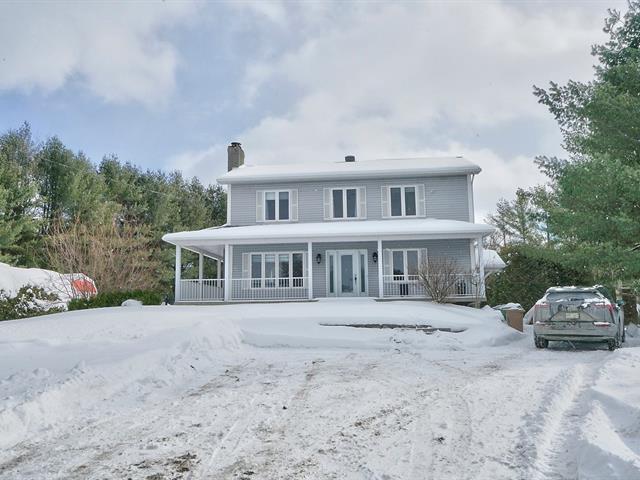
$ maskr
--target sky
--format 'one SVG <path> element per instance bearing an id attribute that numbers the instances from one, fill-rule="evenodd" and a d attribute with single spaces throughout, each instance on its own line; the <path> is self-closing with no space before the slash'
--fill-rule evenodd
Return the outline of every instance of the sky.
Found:
<path id="1" fill-rule="evenodd" d="M 97 164 L 107 153 L 149 169 L 176 169 L 210 184 L 226 170 L 226 146 L 232 141 L 242 142 L 247 164 L 339 161 L 351 153 L 358 159 L 463 155 L 484 169 L 475 182 L 476 218 L 481 221 L 501 197 L 513 198 L 516 187 L 526 188 L 545 181 L 534 165 L 535 155 L 564 155 L 560 133 L 554 119 L 532 94 L 532 85 L 592 79 L 591 45 L 605 40 L 602 26 L 608 8 L 624 9 L 625 1 L 428 1 L 418 2 L 166 1 L 0 2 L 0 133 L 28 122 L 39 141 L 56 134 L 71 150 L 84 152 Z"/>

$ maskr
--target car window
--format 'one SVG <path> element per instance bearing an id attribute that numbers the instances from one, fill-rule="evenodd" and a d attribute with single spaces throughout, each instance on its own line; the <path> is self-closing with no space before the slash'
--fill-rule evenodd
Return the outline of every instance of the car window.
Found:
<path id="1" fill-rule="evenodd" d="M 574 301 L 591 299 L 598 298 L 598 294 L 595 292 L 575 291 L 577 292 L 552 292 L 547 295 L 547 301 L 552 302 L 566 300 Z"/>

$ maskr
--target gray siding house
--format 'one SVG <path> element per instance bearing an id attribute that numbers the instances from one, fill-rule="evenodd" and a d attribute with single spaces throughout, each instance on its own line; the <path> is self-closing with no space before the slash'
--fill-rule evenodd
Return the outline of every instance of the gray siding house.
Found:
<path id="1" fill-rule="evenodd" d="M 450 301 L 465 302 L 484 298 L 484 268 L 482 238 L 494 232 L 491 226 L 474 223 L 473 179 L 481 170 L 477 165 L 461 157 L 394 159 L 357 161 L 350 155 L 340 162 L 252 166 L 244 164 L 244 153 L 239 143 L 232 143 L 228 148 L 228 172 L 217 180 L 227 187 L 227 223 L 220 227 L 166 234 L 162 239 L 176 246 L 175 298 L 177 302 L 212 302 L 304 300 L 325 297 L 354 297 L 363 296 L 385 298 L 425 297 L 426 293 L 418 279 L 418 268 L 431 259 L 450 258 L 456 260 L 460 273 Z M 199 255 L 199 277 L 190 279 L 181 279 L 183 248 Z M 203 262 L 208 258 L 213 259 L 217 265 L 215 278 L 203 278 Z"/>

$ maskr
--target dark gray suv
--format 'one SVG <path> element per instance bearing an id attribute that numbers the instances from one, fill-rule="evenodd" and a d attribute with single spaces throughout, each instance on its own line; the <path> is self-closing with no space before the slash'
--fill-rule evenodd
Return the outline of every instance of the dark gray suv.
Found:
<path id="1" fill-rule="evenodd" d="M 622 310 L 605 287 L 597 285 L 592 287 L 553 287 L 548 289 L 543 297 L 534 306 L 534 341 L 537 348 L 546 348 L 549 341 L 592 342 L 605 342 L 610 350 L 614 350 L 625 340 L 624 319 Z"/>

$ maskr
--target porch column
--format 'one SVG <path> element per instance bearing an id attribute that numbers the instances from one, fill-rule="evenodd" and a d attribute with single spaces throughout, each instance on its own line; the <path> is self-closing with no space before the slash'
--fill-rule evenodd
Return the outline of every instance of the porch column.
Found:
<path id="1" fill-rule="evenodd" d="M 231 297 L 231 280 L 230 276 L 231 254 L 231 248 L 229 244 L 225 244 L 224 251 L 224 284 L 224 301 L 229 301 Z"/>
<path id="2" fill-rule="evenodd" d="M 181 297 L 181 247 L 176 244 L 175 267 L 175 289 L 174 287 L 175 295 L 174 302 L 180 301 Z"/>
<path id="3" fill-rule="evenodd" d="M 198 261 L 199 259 L 198 268 L 198 281 L 200 298 L 202 301 L 204 292 L 203 283 L 204 258 L 204 257 L 200 252 L 199 254 Z"/>
<path id="4" fill-rule="evenodd" d="M 216 275 L 218 282 L 221 278 L 221 272 L 222 262 L 220 259 L 216 259 L 217 265 L 216 271 Z"/>
<path id="5" fill-rule="evenodd" d="M 384 298 L 384 289 L 383 266 L 383 259 L 382 240 L 378 240 L 377 245 L 378 261 L 377 259 L 378 275 L 378 283 L 379 293 L 378 297 L 381 299 Z"/>
<path id="6" fill-rule="evenodd" d="M 481 296 L 485 294 L 485 275 L 483 257 L 483 238 L 479 237 L 477 240 L 478 250 L 478 257 L 479 269 L 480 283 L 479 287 L 480 289 L 479 293 Z"/>
<path id="7" fill-rule="evenodd" d="M 312 246 L 312 242 L 308 242 L 307 261 L 308 269 L 307 267 L 308 273 L 308 277 L 307 281 L 308 289 L 308 299 L 311 300 L 313 299 L 313 269 Z"/>

